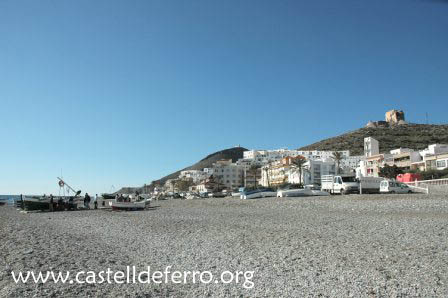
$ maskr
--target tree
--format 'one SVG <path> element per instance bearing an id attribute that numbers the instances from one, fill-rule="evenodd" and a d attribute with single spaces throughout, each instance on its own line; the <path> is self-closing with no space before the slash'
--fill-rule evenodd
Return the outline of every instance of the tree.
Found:
<path id="1" fill-rule="evenodd" d="M 299 185 L 302 186 L 303 186 L 302 180 L 303 174 L 303 170 L 304 166 L 307 161 L 305 158 L 305 157 L 299 155 L 291 160 L 291 166 L 297 170 L 299 174 Z"/>
<path id="2" fill-rule="evenodd" d="M 397 175 L 402 174 L 403 172 L 402 170 L 395 165 L 391 166 L 390 166 L 386 164 L 384 167 L 380 168 L 379 173 L 378 173 L 380 177 L 382 177 L 390 179 L 396 179 Z"/>
<path id="3" fill-rule="evenodd" d="M 337 151 L 333 152 L 333 153 L 331 157 L 334 161 L 336 164 L 336 174 L 339 174 L 340 164 L 340 163 L 343 158 L 343 154 L 341 152 Z"/>

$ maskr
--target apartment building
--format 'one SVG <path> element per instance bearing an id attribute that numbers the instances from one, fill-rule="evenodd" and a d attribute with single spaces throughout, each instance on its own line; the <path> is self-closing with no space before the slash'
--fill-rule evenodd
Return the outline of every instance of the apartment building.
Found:
<path id="1" fill-rule="evenodd" d="M 425 158 L 425 166 L 426 170 L 442 170 L 448 168 L 448 152 L 446 153 L 437 154 L 431 155 L 427 155 Z"/>
<path id="2" fill-rule="evenodd" d="M 179 176 L 179 179 L 192 179 L 193 183 L 197 184 L 198 183 L 203 180 L 209 177 L 212 174 L 208 174 L 210 173 L 199 170 L 186 170 L 181 172 Z"/>
<path id="3" fill-rule="evenodd" d="M 243 186 L 244 180 L 243 182 L 245 166 L 240 165 L 233 163 L 231 159 L 228 160 L 224 160 L 218 161 L 213 164 L 213 176 L 216 182 L 223 185 L 227 189 L 235 189 Z"/>
<path id="4" fill-rule="evenodd" d="M 241 162 L 251 163 L 263 166 L 276 161 L 282 160 L 283 158 L 290 157 L 302 156 L 309 160 L 324 160 L 332 158 L 335 151 L 302 150 L 276 149 L 278 150 L 251 150 L 243 152 L 243 159 L 240 159 Z M 355 169 L 362 157 L 356 156 L 350 156 L 350 150 L 343 150 L 345 151 L 340 151 L 344 159 L 341 161 L 341 165 Z"/>
<path id="5" fill-rule="evenodd" d="M 321 182 L 321 177 L 324 175 L 332 175 L 336 173 L 335 169 L 336 167 L 335 163 L 332 159 L 318 160 L 308 160 L 304 165 L 302 169 L 302 174 L 292 163 L 295 157 L 287 157 L 279 161 L 275 162 L 265 166 L 262 169 L 261 185 L 266 186 L 276 186 L 287 183 L 294 184 L 315 184 L 319 185 Z"/>

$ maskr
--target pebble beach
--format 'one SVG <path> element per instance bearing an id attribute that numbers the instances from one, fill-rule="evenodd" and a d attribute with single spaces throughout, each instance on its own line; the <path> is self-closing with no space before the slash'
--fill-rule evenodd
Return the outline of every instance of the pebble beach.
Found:
<path id="1" fill-rule="evenodd" d="M 355 195 L 301 198 L 268 198 L 253 200 L 243 200 L 232 198 L 153 201 L 147 211 L 115 212 L 109 210 L 96 210 L 23 213 L 10 206 L 0 206 L 0 297 L 249 297 L 406 297 L 448 297 L 448 198 L 444 195 Z M 96 284 L 14 283 L 10 271 L 30 270 L 39 271 L 99 271 L 107 269 L 124 270 L 126 266 L 147 267 L 162 270 L 169 265 L 174 270 L 205 270 L 218 274 L 224 271 L 253 271 L 253 288 L 244 288 L 241 283 L 176 284 L 170 283 L 152 284 Z"/>

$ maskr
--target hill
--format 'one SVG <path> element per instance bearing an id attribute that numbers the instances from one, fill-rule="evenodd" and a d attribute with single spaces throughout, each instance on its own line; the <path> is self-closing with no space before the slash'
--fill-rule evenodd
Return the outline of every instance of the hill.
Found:
<path id="1" fill-rule="evenodd" d="M 157 185 L 162 185 L 169 179 L 173 179 L 178 177 L 181 171 L 188 170 L 201 170 L 204 168 L 212 167 L 212 164 L 219 160 L 226 159 L 231 159 L 235 163 L 238 159 L 243 158 L 243 152 L 248 150 L 242 147 L 235 147 L 216 152 L 209 155 L 199 161 L 193 165 L 170 174 L 158 180 L 152 181 L 152 182 L 145 190 L 145 186 L 139 187 L 123 187 L 115 193 L 132 194 L 136 192 L 142 193 L 146 193 L 152 190 Z"/>
<path id="2" fill-rule="evenodd" d="M 204 168 L 212 167 L 212 164 L 219 160 L 226 159 L 232 159 L 233 162 L 236 162 L 238 159 L 243 158 L 243 152 L 248 150 L 242 147 L 235 147 L 213 153 L 200 160 L 200 161 L 191 166 L 178 171 L 168 175 L 160 179 L 152 182 L 158 184 L 163 184 L 169 179 L 173 179 L 178 177 L 181 171 L 188 170 L 201 170 Z"/>
<path id="3" fill-rule="evenodd" d="M 418 150 L 426 148 L 428 145 L 438 143 L 448 144 L 448 125 L 407 124 L 387 127 L 366 127 L 337 136 L 330 138 L 299 148 L 299 150 L 350 150 L 351 155 L 362 155 L 364 146 L 363 142 L 365 137 L 372 137 L 379 141 L 380 148 L 380 152 L 384 153 L 401 147 L 405 148 L 418 149 Z"/>

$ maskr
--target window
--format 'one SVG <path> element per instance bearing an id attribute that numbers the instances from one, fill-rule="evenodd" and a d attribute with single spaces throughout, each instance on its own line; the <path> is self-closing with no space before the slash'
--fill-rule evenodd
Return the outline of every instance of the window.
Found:
<path id="1" fill-rule="evenodd" d="M 443 168 L 447 167 L 446 162 L 448 161 L 446 160 L 438 160 L 436 163 L 437 168 Z"/>

